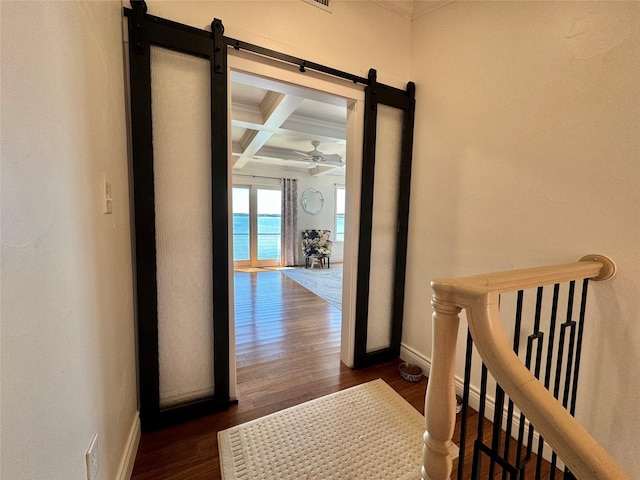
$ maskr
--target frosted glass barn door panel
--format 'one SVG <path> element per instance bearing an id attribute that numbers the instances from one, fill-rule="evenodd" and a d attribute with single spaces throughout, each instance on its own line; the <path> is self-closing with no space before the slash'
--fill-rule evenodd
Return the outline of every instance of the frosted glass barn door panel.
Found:
<path id="1" fill-rule="evenodd" d="M 363 153 L 357 281 L 354 342 L 354 367 L 360 368 L 395 359 L 399 356 L 402 333 L 410 190 L 410 185 L 415 104 L 415 85 L 410 81 L 405 91 L 377 83 L 374 69 L 369 74 L 370 83 L 365 90 L 364 140 Z"/>
<path id="2" fill-rule="evenodd" d="M 403 120 L 404 112 L 399 109 L 379 104 L 377 116 L 377 127 L 371 239 L 371 257 L 369 279 L 369 298 L 366 351 L 367 353 L 391 347 L 392 322 L 394 311 L 394 293 L 396 262 L 398 211 L 398 200 Z"/>
<path id="3" fill-rule="evenodd" d="M 229 225 L 227 55 L 221 21 L 214 20 L 211 31 L 201 30 L 148 14 L 145 2 L 132 2 L 131 9 L 123 8 L 127 20 L 131 126 L 131 171 L 135 241 L 135 274 L 140 412 L 141 428 L 146 432 L 203 416 L 228 407 L 230 403 L 230 364 Z"/>
<path id="4" fill-rule="evenodd" d="M 158 344 L 160 405 L 163 408 L 212 395 L 214 391 L 213 338 L 213 321 L 211 159 L 210 64 L 208 60 L 159 47 L 151 46 L 151 92 L 154 160 L 153 167 L 155 206 Z"/>

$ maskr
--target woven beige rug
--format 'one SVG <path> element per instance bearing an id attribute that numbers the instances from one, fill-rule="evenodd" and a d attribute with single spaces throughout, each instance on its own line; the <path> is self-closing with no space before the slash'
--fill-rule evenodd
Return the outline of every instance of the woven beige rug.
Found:
<path id="1" fill-rule="evenodd" d="M 316 399 L 220 432 L 218 438 L 223 480 L 279 480 L 328 479 L 406 480 L 420 478 L 422 438 L 425 429 L 423 416 L 381 379 Z"/>

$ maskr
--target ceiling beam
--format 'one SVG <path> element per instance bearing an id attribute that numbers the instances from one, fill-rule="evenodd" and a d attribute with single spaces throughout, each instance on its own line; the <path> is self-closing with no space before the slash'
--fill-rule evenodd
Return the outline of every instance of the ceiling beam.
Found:
<path id="1" fill-rule="evenodd" d="M 261 124 L 234 119 L 232 119 L 232 126 L 257 131 L 268 131 L 273 134 L 294 137 L 311 137 L 315 140 L 319 141 L 323 144 L 327 143 L 338 144 L 346 144 L 346 129 L 333 124 L 322 125 L 320 122 L 314 126 L 310 124 L 294 124 L 290 121 L 285 122 L 286 128 L 273 128 Z"/>
<path id="2" fill-rule="evenodd" d="M 295 96 L 269 91 L 261 103 L 260 108 L 263 118 L 262 126 L 267 127 L 267 129 L 255 130 L 247 130 L 241 142 L 243 146 L 243 151 L 234 164 L 234 168 L 241 168 L 264 146 L 274 133 L 271 129 L 279 128 L 293 113 L 303 100 L 303 98 Z"/>
<path id="3" fill-rule="evenodd" d="M 311 136 L 315 139 L 323 143 L 329 143 L 346 144 L 346 122 L 341 122 L 337 123 L 324 120 L 315 119 L 310 117 L 293 114 L 283 123 L 281 127 L 270 127 L 263 124 L 264 118 L 260 108 L 244 105 L 234 104 L 232 110 L 232 126 L 252 130 L 265 130 L 270 131 L 274 134 L 289 136 Z"/>
<path id="4" fill-rule="evenodd" d="M 252 158 L 280 160 L 301 162 L 307 164 L 310 162 L 309 158 L 294 151 L 286 148 L 276 147 L 266 145 L 260 149 Z M 242 146 L 237 142 L 232 143 L 232 155 L 238 157 L 242 155 Z M 325 165 L 330 165 L 338 167 L 338 165 L 328 163 Z"/>
<path id="5" fill-rule="evenodd" d="M 333 171 L 339 167 L 327 165 L 318 165 L 318 166 L 308 169 L 309 174 L 312 176 L 322 176 L 327 174 Z"/>
<path id="6" fill-rule="evenodd" d="M 309 99 L 346 108 L 347 104 L 346 99 L 304 87 L 283 83 L 266 78 L 252 75 L 237 71 L 231 71 L 231 82 L 255 87 L 270 91 Z"/>
<path id="7" fill-rule="evenodd" d="M 296 153 L 292 150 L 283 148 L 264 145 L 253 157 L 287 160 L 292 160 L 305 162 L 309 162 L 308 158 Z M 237 156 L 241 156 L 243 150 L 241 144 L 239 150 L 237 149 L 238 145 L 237 143 L 232 143 L 233 151 L 233 155 Z"/>

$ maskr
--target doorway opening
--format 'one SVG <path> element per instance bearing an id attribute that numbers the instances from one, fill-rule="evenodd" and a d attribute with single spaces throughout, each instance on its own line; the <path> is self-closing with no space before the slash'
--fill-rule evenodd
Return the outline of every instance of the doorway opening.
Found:
<path id="1" fill-rule="evenodd" d="M 229 88 L 231 147 L 229 170 L 231 174 L 231 232 L 234 272 L 233 276 L 235 349 L 238 372 L 237 387 L 240 393 L 252 388 L 246 380 L 246 372 L 251 371 L 253 377 L 265 375 L 277 357 L 287 366 L 293 363 L 288 356 L 298 356 L 303 365 L 311 349 L 320 348 L 320 356 L 325 363 L 332 357 L 336 368 L 340 366 L 343 316 L 343 268 L 345 261 L 345 238 L 355 229 L 347 212 L 348 179 L 357 169 L 347 163 L 355 160 L 347 144 L 349 104 L 353 100 L 267 76 L 262 70 L 264 64 L 253 60 L 252 71 L 231 68 Z M 301 235 L 304 230 L 330 230 L 331 252 L 330 261 L 314 264 L 312 268 L 306 268 Z M 282 179 L 289 179 L 296 185 L 293 197 L 284 193 Z M 320 196 L 320 202 L 309 208 L 304 195 L 310 191 Z M 292 210 L 286 202 L 295 202 L 294 218 L 285 220 L 284 209 Z M 294 257 L 287 258 L 283 250 L 287 240 L 295 249 Z M 285 221 L 293 224 L 293 228 L 282 228 Z M 261 361 L 265 372 L 259 374 Z"/>

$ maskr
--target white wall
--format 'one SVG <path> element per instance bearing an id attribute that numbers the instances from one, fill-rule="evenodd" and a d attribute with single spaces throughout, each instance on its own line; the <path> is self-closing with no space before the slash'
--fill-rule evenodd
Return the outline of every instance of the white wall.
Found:
<path id="1" fill-rule="evenodd" d="M 121 6 L 118 2 L 2 2 L 1 7 L 2 51 L 1 66 L 2 226 L 1 451 L 1 477 L 5 479 L 86 479 L 85 454 L 94 434 L 98 432 L 99 479 L 117 479 L 131 432 L 137 421 L 134 332 L 122 41 Z M 101 194 L 103 177 L 112 183 L 114 203 L 112 215 L 102 214 Z"/>
<path id="2" fill-rule="evenodd" d="M 241 171 L 243 175 L 237 175 L 238 171 L 234 170 L 233 183 L 243 185 L 281 185 L 280 178 L 298 178 L 298 196 L 297 200 L 298 210 L 298 244 L 299 248 L 298 257 L 298 265 L 305 265 L 301 247 L 301 231 L 307 229 L 328 229 L 332 231 L 331 238 L 333 242 L 331 262 L 343 262 L 343 242 L 335 242 L 335 184 L 344 185 L 344 175 L 340 176 L 336 175 L 311 176 L 306 170 L 296 169 L 288 169 L 272 167 L 264 167 L 248 164 Z M 321 192 L 325 200 L 323 209 L 318 215 L 312 215 L 304 211 L 301 204 L 301 197 L 304 191 L 309 188 L 315 188 Z M 256 175 L 256 178 L 244 175 Z M 263 177 L 275 177 L 273 178 L 261 178 Z"/>
<path id="3" fill-rule="evenodd" d="M 298 189 L 298 230 L 301 231 L 307 229 L 326 229 L 331 230 L 331 239 L 333 242 L 331 260 L 333 262 L 342 262 L 344 242 L 336 242 L 335 214 L 335 187 L 336 183 L 344 185 L 344 177 L 327 175 L 323 176 L 313 177 L 307 173 L 299 176 Z M 304 211 L 301 204 L 302 193 L 309 188 L 315 188 L 321 192 L 325 200 L 323 209 L 318 215 L 312 215 Z M 304 257 L 302 253 L 301 242 L 299 242 L 298 264 L 304 264 Z"/>
<path id="4" fill-rule="evenodd" d="M 592 283 L 578 402 L 578 418 L 634 478 L 640 478 L 638 447 L 640 380 L 636 367 L 640 362 L 640 77 L 640 2 L 455 2 L 413 21 L 411 77 L 416 83 L 417 106 L 409 238 L 404 343 L 429 359 L 431 350 L 430 279 L 573 261 L 590 252 L 610 255 L 617 262 L 618 276 L 603 284 Z M 464 366 L 459 355 L 457 373 L 461 376 Z"/>
<path id="5" fill-rule="evenodd" d="M 332 15 L 298 1 L 264 2 L 253 1 L 169 2 L 149 1 L 149 13 L 205 28 L 215 16 L 224 20 L 225 34 L 364 76 L 370 67 L 378 68 L 379 80 L 403 88 L 409 78 L 418 84 L 404 343 L 426 357 L 430 356 L 430 278 L 568 261 L 592 251 L 614 257 L 620 270 L 616 279 L 592 288 L 578 416 L 633 476 L 640 476 L 636 433 L 640 423 L 640 381 L 634 367 L 640 363 L 639 281 L 640 231 L 638 208 L 640 203 L 639 54 L 638 2 L 455 2 L 411 22 L 370 2 L 337 1 Z M 116 2 L 2 2 L 2 216 L 1 471 L 3 478 L 84 478 L 84 453 L 94 432 L 100 435 L 100 479 L 114 478 L 135 416 L 135 369 L 124 111 L 120 4 Z M 101 214 L 100 189 L 105 176 L 114 184 L 114 215 Z"/>

